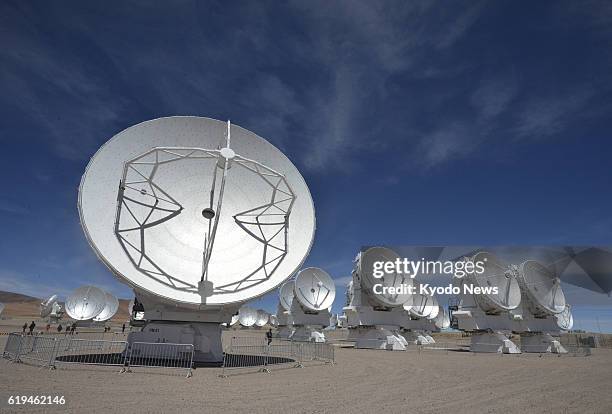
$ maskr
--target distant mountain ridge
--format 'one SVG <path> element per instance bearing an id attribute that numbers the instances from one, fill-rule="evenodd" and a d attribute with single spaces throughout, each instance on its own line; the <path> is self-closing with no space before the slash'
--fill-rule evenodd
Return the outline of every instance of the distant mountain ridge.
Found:
<path id="1" fill-rule="evenodd" d="M 5 303 L 16 303 L 29 302 L 36 301 L 40 303 L 41 299 L 34 297 L 18 293 L 8 292 L 4 291 L 0 291 L 0 302 Z"/>

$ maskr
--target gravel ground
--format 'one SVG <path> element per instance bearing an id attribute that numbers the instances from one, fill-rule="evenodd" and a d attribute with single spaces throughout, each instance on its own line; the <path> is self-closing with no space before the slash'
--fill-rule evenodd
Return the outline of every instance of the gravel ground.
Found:
<path id="1" fill-rule="evenodd" d="M 556 356 L 471 354 L 465 352 L 423 351 L 393 352 L 337 348 L 335 365 L 313 365 L 302 368 L 275 369 L 271 374 L 259 373 L 242 374 L 220 379 L 220 368 L 198 368 L 192 378 L 154 374 L 120 373 L 113 369 L 79 368 L 49 370 L 23 364 L 11 364 L 4 360 L 0 361 L 0 412 L 26 411 L 53 412 L 178 412 L 231 413 L 238 412 L 261 413 L 407 413 L 469 413 L 484 412 L 563 413 L 567 412 L 598 413 L 612 413 L 612 349 L 596 349 L 591 357 Z M 7 407 L 7 396 L 14 395 L 64 395 L 67 403 L 62 407 Z M 1 336 L 0 344 L 3 349 L 6 336 Z M 226 335 L 243 334 L 227 331 Z"/>

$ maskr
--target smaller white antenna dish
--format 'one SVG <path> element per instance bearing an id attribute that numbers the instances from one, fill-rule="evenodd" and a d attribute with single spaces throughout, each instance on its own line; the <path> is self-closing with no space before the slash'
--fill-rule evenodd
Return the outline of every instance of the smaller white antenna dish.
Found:
<path id="1" fill-rule="evenodd" d="M 260 309 L 256 311 L 257 313 L 257 317 L 255 322 L 255 326 L 262 327 L 267 324 L 269 319 L 269 314 L 265 311 Z"/>
<path id="2" fill-rule="evenodd" d="M 445 309 L 440 306 L 439 305 L 439 310 L 437 315 L 434 319 L 434 323 L 438 329 L 446 329 L 450 327 L 450 322 L 451 324 L 450 318 L 448 313 Z"/>
<path id="3" fill-rule="evenodd" d="M 41 302 L 40 311 L 40 315 L 43 319 L 44 318 L 50 315 L 53 309 L 53 305 L 57 300 L 58 295 L 52 295 L 52 296 L 42 303 Z"/>
<path id="4" fill-rule="evenodd" d="M 327 272 L 319 268 L 311 267 L 302 270 L 298 273 L 294 282 L 294 291 L 295 297 L 304 308 L 314 311 L 326 310 L 332 305 L 335 297 L 335 285 L 333 280 Z"/>
<path id="5" fill-rule="evenodd" d="M 239 315 L 233 315 L 231 320 L 230 322 L 230 326 L 234 326 L 237 322 L 238 324 L 239 319 Z"/>
<path id="6" fill-rule="evenodd" d="M 135 303 L 134 299 L 131 299 L 128 305 L 128 312 L 131 316 L 133 313 L 133 308 L 135 304 Z"/>
<path id="7" fill-rule="evenodd" d="M 257 311 L 254 309 L 246 306 L 242 306 L 239 311 L 239 321 L 242 326 L 247 327 L 251 327 L 256 323 L 257 319 Z"/>
<path id="8" fill-rule="evenodd" d="M 276 327 L 278 326 L 278 319 L 276 315 L 272 314 L 270 315 L 269 316 L 269 322 L 271 326 Z"/>
<path id="9" fill-rule="evenodd" d="M 564 310 L 560 313 L 555 315 L 557 319 L 557 324 L 559 328 L 566 331 L 570 331 L 573 327 L 574 319 L 573 321 L 573 316 L 571 312 L 571 307 L 568 305 L 566 305 Z"/>
<path id="10" fill-rule="evenodd" d="M 106 321 L 110 319 L 114 316 L 118 309 L 119 305 L 118 299 L 112 294 L 108 292 L 105 292 L 105 298 L 106 296 L 105 305 L 103 309 L 93 320 L 97 322 L 102 322 Z"/>
<path id="11" fill-rule="evenodd" d="M 292 302 L 294 297 L 294 285 L 293 281 L 286 282 L 280 287 L 279 292 L 280 303 L 283 308 L 288 311 L 291 309 Z"/>
<path id="12" fill-rule="evenodd" d="M 93 286 L 84 286 L 75 290 L 68 298 L 65 305 L 66 311 L 71 318 L 77 320 L 87 320 L 92 319 L 102 312 L 106 304 L 106 297 L 105 292 L 98 288 Z"/>
<path id="13" fill-rule="evenodd" d="M 413 317 L 418 318 L 424 318 L 431 319 L 435 318 L 438 314 L 439 309 L 439 305 L 437 300 L 434 296 L 419 294 L 413 294 L 412 297 L 412 306 L 408 310 Z"/>
<path id="14" fill-rule="evenodd" d="M 520 305 L 521 299 L 521 290 L 516 275 L 516 267 L 504 265 L 495 255 L 487 252 L 479 252 L 470 260 L 475 263 L 482 263 L 484 270 L 482 273 L 470 273 L 467 280 L 477 287 L 485 288 L 489 290 L 493 287 L 498 287 L 497 294 L 493 293 L 486 293 L 473 296 L 485 312 L 496 313 L 515 309 Z"/>
<path id="15" fill-rule="evenodd" d="M 402 305 L 410 300 L 410 294 L 406 293 L 396 294 L 398 293 L 390 293 L 374 294 L 374 285 L 381 284 L 382 288 L 400 288 L 402 285 L 409 286 L 413 285 L 413 281 L 408 275 L 397 273 L 395 270 L 391 273 L 386 273 L 380 278 L 375 277 L 373 271 L 375 262 L 394 262 L 400 258 L 396 252 L 386 247 L 373 247 L 360 254 L 359 271 L 362 283 L 367 289 L 369 296 L 381 305 L 388 307 L 393 307 Z M 388 289 L 384 292 L 390 291 Z"/>
<path id="16" fill-rule="evenodd" d="M 527 304 L 530 312 L 535 316 L 543 317 L 548 315 L 562 313 L 565 309 L 566 302 L 564 294 L 560 284 L 560 279 L 550 270 L 535 260 L 528 260 L 520 265 L 518 275 L 518 281 L 522 291 L 525 295 L 527 299 Z"/>

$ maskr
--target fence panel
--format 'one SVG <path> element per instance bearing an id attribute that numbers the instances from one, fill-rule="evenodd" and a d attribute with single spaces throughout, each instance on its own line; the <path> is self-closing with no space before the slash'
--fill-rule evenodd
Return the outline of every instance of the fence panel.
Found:
<path id="1" fill-rule="evenodd" d="M 265 338 L 243 337 L 232 337 L 229 346 L 225 348 L 222 376 L 228 376 L 230 371 L 237 370 L 244 372 L 250 371 L 269 372 L 272 367 L 290 366 L 301 367 L 305 362 L 314 361 L 321 361 L 334 364 L 335 360 L 334 347 L 325 343 L 304 342 L 277 340 L 269 341 Z"/>
<path id="2" fill-rule="evenodd" d="M 191 377 L 193 364 L 194 348 L 193 344 L 157 343 L 133 342 L 130 347 L 127 360 L 127 369 L 129 373 L 135 368 L 145 368 L 149 370 L 156 367 L 161 373 L 168 373 L 174 371 L 180 372 L 185 371 L 186 377 Z"/>
<path id="3" fill-rule="evenodd" d="M 27 362 L 31 364 L 43 366 L 53 367 L 54 357 L 57 344 L 56 338 L 47 336 L 38 335 L 34 336 L 23 336 L 21 345 L 18 356 L 18 361 Z"/>
<path id="4" fill-rule="evenodd" d="M 22 343 L 22 335 L 15 333 L 10 333 L 8 336 L 3 353 L 2 357 L 8 359 L 12 361 L 17 361 L 18 357 Z"/>
<path id="5" fill-rule="evenodd" d="M 66 367 L 72 365 L 89 365 L 102 366 L 121 367 L 125 366 L 126 360 L 124 351 L 127 349 L 127 341 L 111 341 L 99 340 L 77 339 L 67 337 L 58 339 L 54 361 L 56 367 Z"/>

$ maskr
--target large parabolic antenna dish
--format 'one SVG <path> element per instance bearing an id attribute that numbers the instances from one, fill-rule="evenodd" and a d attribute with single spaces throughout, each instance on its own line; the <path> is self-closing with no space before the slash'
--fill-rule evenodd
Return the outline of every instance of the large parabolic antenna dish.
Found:
<path id="1" fill-rule="evenodd" d="M 373 271 L 374 263 L 379 261 L 386 262 L 395 262 L 400 256 L 394 251 L 385 247 L 373 247 L 360 254 L 359 271 L 363 285 L 367 288 L 368 295 L 382 306 L 393 307 L 402 305 L 410 301 L 411 295 L 407 293 L 395 294 L 388 293 L 382 294 L 374 294 L 374 285 L 380 284 L 384 287 L 392 287 L 399 288 L 402 284 L 413 286 L 413 281 L 408 275 L 396 273 L 387 273 L 380 278 L 374 277 Z"/>
<path id="2" fill-rule="evenodd" d="M 559 278 L 547 268 L 538 262 L 533 260 L 528 260 L 520 265 L 518 275 L 518 280 L 522 291 L 528 300 L 526 301 L 530 312 L 536 316 L 544 316 L 564 312 L 566 303 L 564 294 L 560 284 Z"/>
<path id="3" fill-rule="evenodd" d="M 566 304 L 564 311 L 560 313 L 555 315 L 557 319 L 557 324 L 560 329 L 570 331 L 573 327 L 573 317 L 570 306 Z"/>
<path id="4" fill-rule="evenodd" d="M 319 311 L 324 310 L 332 306 L 335 296 L 335 285 L 333 280 L 327 272 L 319 268 L 310 267 L 302 270 L 297 274 L 294 283 L 294 291 L 295 297 L 304 308 L 314 311 Z"/>
<path id="5" fill-rule="evenodd" d="M 120 278 L 136 289 L 176 303 L 217 306 L 245 301 L 260 296 L 276 287 L 299 268 L 310 250 L 315 228 L 314 207 L 308 187 L 297 169 L 285 155 L 264 139 L 240 127 L 212 119 L 196 117 L 170 117 L 147 121 L 124 130 L 103 145 L 91 160 L 82 179 L 79 191 L 79 209 L 81 222 L 89 242 L 103 262 Z"/>
<path id="6" fill-rule="evenodd" d="M 294 285 L 293 281 L 288 281 L 281 286 L 279 290 L 279 297 L 280 303 L 283 308 L 288 311 L 291 309 L 292 302 L 294 297 Z"/>
<path id="7" fill-rule="evenodd" d="M 494 313 L 515 309 L 518 307 L 521 301 L 521 290 L 516 277 L 516 273 L 509 267 L 500 262 L 493 254 L 486 252 L 479 252 L 471 258 L 472 262 L 483 262 L 484 272 L 480 273 L 475 272 L 470 274 L 466 279 L 470 283 L 477 287 L 485 288 L 489 290 L 493 287 L 498 287 L 497 294 L 492 292 L 474 295 L 480 306 L 485 312 Z"/>
<path id="8" fill-rule="evenodd" d="M 65 305 L 66 312 L 72 319 L 79 320 L 87 320 L 92 319 L 102 312 L 106 304 L 106 296 L 104 291 L 98 288 L 91 286 L 84 286 L 75 290 L 67 299 Z"/>
<path id="9" fill-rule="evenodd" d="M 57 295 L 52 295 L 52 296 L 48 298 L 45 302 L 41 303 L 40 310 L 40 315 L 43 319 L 44 318 L 50 315 L 53 310 L 53 306 L 57 301 Z"/>
<path id="10" fill-rule="evenodd" d="M 269 314 L 263 310 L 257 310 L 257 316 L 256 320 L 255 325 L 259 327 L 262 327 L 268 323 L 269 318 Z"/>
<path id="11" fill-rule="evenodd" d="M 257 312 L 255 309 L 248 307 L 244 306 L 239 309 L 239 321 L 241 325 L 245 327 L 249 327 L 253 326 L 256 322 L 258 317 Z"/>
<path id="12" fill-rule="evenodd" d="M 94 321 L 99 322 L 103 322 L 108 320 L 112 318 L 118 310 L 119 304 L 118 300 L 115 296 L 108 292 L 105 292 L 106 300 L 104 309 L 94 318 Z"/>

